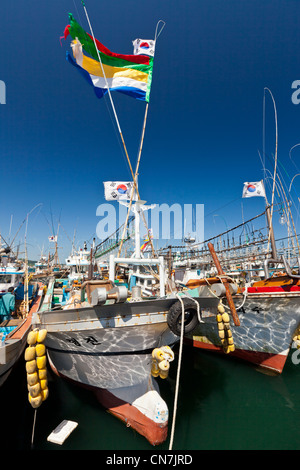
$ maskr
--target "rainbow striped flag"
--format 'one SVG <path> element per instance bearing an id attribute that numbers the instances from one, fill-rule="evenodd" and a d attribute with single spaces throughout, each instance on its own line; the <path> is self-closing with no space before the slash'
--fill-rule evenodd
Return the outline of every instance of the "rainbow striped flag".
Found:
<path id="1" fill-rule="evenodd" d="M 109 91 L 118 91 L 140 100 L 149 102 L 152 77 L 153 63 L 153 57 L 142 55 L 125 55 L 112 52 L 97 40 L 95 38 L 96 48 L 92 36 L 85 32 L 81 26 L 77 23 L 72 14 L 69 14 L 70 24 L 66 26 L 64 33 L 65 40 L 70 33 L 73 40 L 71 44 L 74 59 L 68 51 L 67 54 L 67 60 L 75 67 L 93 88 L 98 98 L 102 97 Z M 98 57 L 97 48 L 99 53 L 102 65 L 100 63 Z M 84 55 L 83 51 L 91 56 Z"/>

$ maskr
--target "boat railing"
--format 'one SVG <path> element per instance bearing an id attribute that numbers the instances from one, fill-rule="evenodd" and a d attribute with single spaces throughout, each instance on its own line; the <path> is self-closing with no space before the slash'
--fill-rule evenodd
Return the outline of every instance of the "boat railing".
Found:
<path id="1" fill-rule="evenodd" d="M 265 277 L 267 280 L 270 276 L 269 267 L 270 264 L 281 264 L 283 265 L 287 275 L 293 279 L 300 279 L 300 260 L 298 257 L 298 274 L 293 273 L 291 268 L 284 255 L 282 255 L 281 258 L 277 259 L 269 258 L 265 259 L 264 263 L 264 267 Z"/>
<path id="2" fill-rule="evenodd" d="M 159 267 L 159 271 L 160 293 L 160 297 L 165 297 L 165 264 L 164 257 L 160 256 L 157 258 L 118 258 L 113 256 L 115 255 L 110 255 L 109 264 L 109 279 L 114 282 L 115 276 L 115 272 L 116 264 L 121 263 L 126 263 L 129 265 L 146 265 L 144 266 L 156 265 Z"/>

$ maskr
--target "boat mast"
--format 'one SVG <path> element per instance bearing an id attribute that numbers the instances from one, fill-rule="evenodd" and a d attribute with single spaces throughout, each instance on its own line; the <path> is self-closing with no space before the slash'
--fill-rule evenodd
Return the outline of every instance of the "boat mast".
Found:
<path id="1" fill-rule="evenodd" d="M 269 89 L 270 88 L 264 87 L 264 101 L 265 99 L 265 92 L 266 90 L 270 93 L 273 103 L 275 118 L 275 157 L 274 174 L 273 181 L 272 196 L 271 205 L 269 205 L 265 195 L 266 205 L 266 212 L 268 224 L 269 231 L 268 242 L 268 248 L 271 241 L 272 256 L 273 260 L 277 258 L 277 253 L 275 241 L 272 221 L 274 206 L 274 199 L 275 187 L 277 167 L 277 160 L 278 138 L 277 112 L 275 101 L 273 95 Z M 265 116 L 264 119 L 265 121 Z"/>
<path id="2" fill-rule="evenodd" d="M 265 198 L 266 206 L 266 213 L 268 225 L 269 235 L 269 240 L 271 243 L 272 257 L 273 259 L 277 259 L 277 252 L 274 234 L 272 221 L 272 217 L 270 211 L 270 206 L 268 203 L 267 198 Z"/>
<path id="3" fill-rule="evenodd" d="M 112 97 L 110 91 L 107 80 L 104 70 L 99 51 L 97 47 L 94 34 L 86 8 L 84 0 L 81 0 L 87 21 L 90 29 L 94 44 L 97 54 L 103 76 L 105 80 L 108 93 L 111 104 L 117 125 L 119 133 L 124 149 L 125 153 L 133 180 L 134 187 L 132 189 L 132 197 L 135 189 L 139 201 L 140 199 L 136 177 L 137 171 L 135 176 L 134 174 L 127 150 L 122 132 L 117 115 Z M 146 221 L 143 213 L 142 215 L 146 227 Z M 153 245 L 151 240 L 152 251 L 154 251 Z M 150 229 L 147 228 L 148 234 Z M 149 109 L 146 107 L 146 111 Z M 145 113 L 145 118 L 147 115 Z M 130 208 L 128 212 L 129 215 Z"/>

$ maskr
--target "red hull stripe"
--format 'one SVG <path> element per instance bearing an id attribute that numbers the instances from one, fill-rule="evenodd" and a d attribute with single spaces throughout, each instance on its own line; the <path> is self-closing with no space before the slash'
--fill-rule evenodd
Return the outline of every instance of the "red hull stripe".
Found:
<path id="1" fill-rule="evenodd" d="M 108 391 L 103 389 L 98 389 L 96 392 L 96 396 L 100 403 L 112 414 L 124 422 L 125 422 L 128 427 L 131 427 L 146 438 L 152 445 L 158 445 L 164 442 L 167 437 L 168 427 L 168 423 L 161 424 L 155 423 L 149 418 L 142 413 L 135 407 L 124 401 L 118 398 Z"/>
<path id="2" fill-rule="evenodd" d="M 271 286 L 249 287 L 248 289 L 248 293 L 262 293 L 281 292 L 300 292 L 300 286 L 286 285 L 288 286 Z"/>
<path id="3" fill-rule="evenodd" d="M 234 356 L 256 365 L 263 368 L 270 369 L 278 373 L 282 373 L 287 357 L 287 355 L 281 354 L 273 354 L 255 351 L 249 351 L 240 349 L 236 349 L 235 351 L 229 353 L 229 356 Z M 187 338 L 186 337 L 184 341 L 187 345 L 202 349 L 207 350 L 218 352 L 225 354 L 222 348 L 209 343 L 205 343 Z"/>

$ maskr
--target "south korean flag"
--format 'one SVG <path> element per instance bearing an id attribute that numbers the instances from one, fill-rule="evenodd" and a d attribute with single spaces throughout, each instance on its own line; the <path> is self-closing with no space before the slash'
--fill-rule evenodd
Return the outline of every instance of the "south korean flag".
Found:
<path id="1" fill-rule="evenodd" d="M 153 40 L 136 39 L 133 41 L 134 51 L 134 55 L 147 55 L 152 57 L 154 56 L 155 48 L 155 41 Z"/>
<path id="2" fill-rule="evenodd" d="M 109 182 L 104 182 L 105 198 L 106 200 L 110 201 L 114 200 L 118 201 L 123 200 L 130 200 L 132 191 L 134 186 L 134 182 L 124 182 L 116 181 L 118 182 L 107 181 Z M 137 198 L 136 191 L 134 191 L 133 199 L 131 199 L 137 201 Z"/>

